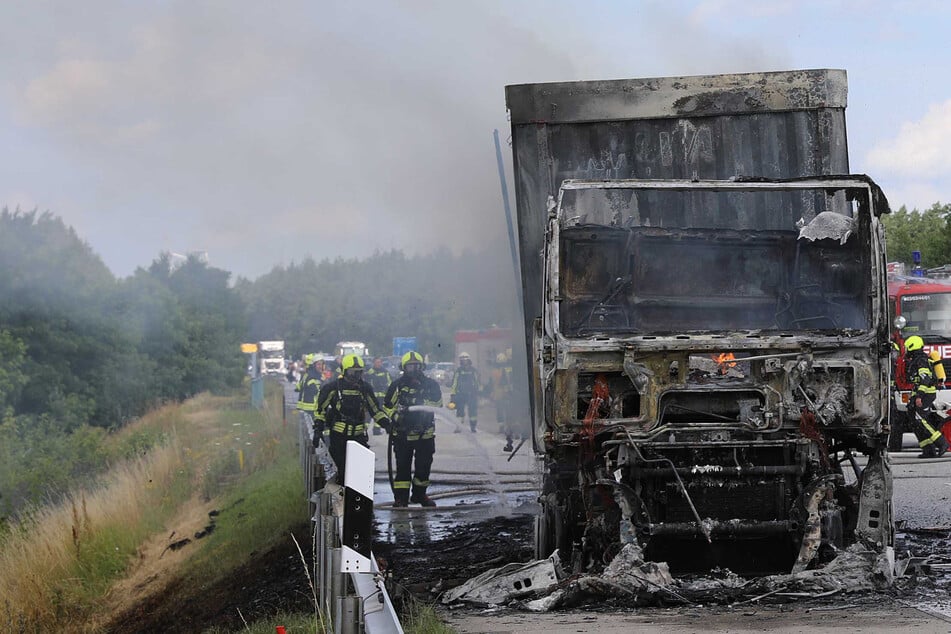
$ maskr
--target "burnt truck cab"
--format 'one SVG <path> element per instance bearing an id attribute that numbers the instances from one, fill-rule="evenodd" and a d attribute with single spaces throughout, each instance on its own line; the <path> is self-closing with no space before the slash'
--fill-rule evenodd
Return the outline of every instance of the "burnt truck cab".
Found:
<path id="1" fill-rule="evenodd" d="M 891 477 L 886 455 L 889 372 L 889 333 L 883 231 L 878 217 L 889 209 L 880 189 L 864 176 L 834 176 L 784 180 L 563 180 L 556 200 L 551 199 L 544 248 L 542 316 L 535 322 L 531 362 L 535 446 L 546 466 L 536 535 L 536 555 L 546 557 L 556 550 L 573 571 L 598 569 L 627 543 L 638 542 L 647 561 L 667 561 L 675 575 L 725 566 L 742 575 L 803 570 L 834 558 L 835 551 L 857 541 L 880 551 L 892 546 Z M 857 454 L 868 456 L 864 470 L 858 466 Z"/>

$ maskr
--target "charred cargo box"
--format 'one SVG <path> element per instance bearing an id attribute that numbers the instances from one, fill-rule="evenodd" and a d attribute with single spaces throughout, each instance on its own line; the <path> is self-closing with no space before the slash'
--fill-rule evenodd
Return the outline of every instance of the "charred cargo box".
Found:
<path id="1" fill-rule="evenodd" d="M 556 549 L 579 571 L 601 565 L 626 543 L 639 542 L 649 560 L 667 561 L 675 573 L 726 566 L 742 574 L 784 572 L 819 565 L 856 540 L 880 550 L 892 546 L 891 477 L 883 451 L 887 434 L 888 338 L 883 235 L 879 217 L 889 209 L 880 189 L 866 177 L 849 176 L 845 129 L 845 71 L 816 70 L 754 74 L 510 86 L 506 91 L 513 129 L 518 217 L 536 451 L 545 457 L 546 473 L 536 544 L 542 558 Z M 858 469 L 856 453 L 869 456 L 865 470 Z"/>

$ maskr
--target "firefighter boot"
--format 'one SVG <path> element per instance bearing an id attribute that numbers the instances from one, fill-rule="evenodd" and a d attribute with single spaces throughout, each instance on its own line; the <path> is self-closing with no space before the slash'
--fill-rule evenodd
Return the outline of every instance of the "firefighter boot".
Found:
<path id="1" fill-rule="evenodd" d="M 410 502 L 419 504 L 424 507 L 435 507 L 437 503 L 426 495 L 426 487 L 414 487 L 410 498 Z"/>
<path id="2" fill-rule="evenodd" d="M 943 435 L 934 443 L 935 453 L 935 457 L 940 458 L 947 452 L 949 448 L 949 444 L 947 440 Z"/>
<path id="3" fill-rule="evenodd" d="M 393 508 L 405 508 L 408 506 L 409 498 L 409 491 L 405 489 L 399 489 L 394 491 L 394 501 L 392 505 Z"/>

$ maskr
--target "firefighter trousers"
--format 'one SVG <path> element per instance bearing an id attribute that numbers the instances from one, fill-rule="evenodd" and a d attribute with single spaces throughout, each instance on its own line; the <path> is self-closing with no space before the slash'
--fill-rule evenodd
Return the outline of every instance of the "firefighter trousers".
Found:
<path id="1" fill-rule="evenodd" d="M 409 440 L 401 434 L 393 435 L 393 449 L 396 461 L 396 472 L 394 476 L 394 494 L 397 499 L 406 499 L 412 485 L 413 497 L 426 496 L 426 489 L 430 483 L 429 479 L 435 451 L 435 438 Z M 415 457 L 415 473 L 413 468 L 414 464 Z"/>
<path id="2" fill-rule="evenodd" d="M 467 409 L 469 416 L 470 427 L 474 432 L 477 422 L 478 394 L 455 394 L 454 399 L 456 407 L 456 416 L 462 421 L 465 417 Z"/>

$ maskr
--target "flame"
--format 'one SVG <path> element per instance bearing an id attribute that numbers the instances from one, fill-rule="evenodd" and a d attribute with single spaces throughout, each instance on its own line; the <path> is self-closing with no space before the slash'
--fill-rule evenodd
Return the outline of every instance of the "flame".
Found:
<path id="1" fill-rule="evenodd" d="M 711 355 L 712 359 L 718 364 L 718 372 L 721 374 L 725 374 L 729 369 L 733 368 L 737 365 L 735 361 L 736 357 L 733 353 L 728 352 L 715 355 Z"/>

